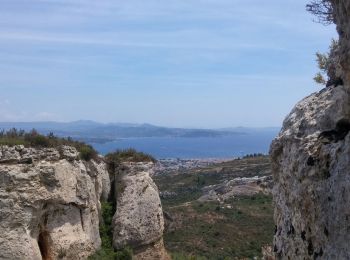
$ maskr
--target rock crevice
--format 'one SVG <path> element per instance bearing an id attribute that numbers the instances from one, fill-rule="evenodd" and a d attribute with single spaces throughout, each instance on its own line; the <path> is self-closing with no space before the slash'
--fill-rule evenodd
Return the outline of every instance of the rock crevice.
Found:
<path id="1" fill-rule="evenodd" d="M 114 200 L 117 206 L 113 221 L 114 236 L 113 245 L 116 250 L 131 247 L 134 251 L 136 259 L 169 259 L 162 241 L 164 226 L 163 214 L 157 187 L 150 176 L 153 170 L 153 163 L 121 163 L 112 174 L 103 159 L 86 161 L 80 159 L 77 151 L 74 147 L 65 146 L 58 148 L 26 148 L 22 146 L 0 146 L 0 259 L 42 259 L 46 260 L 61 259 L 86 259 L 101 247 L 101 241 L 99 231 L 99 225 L 102 218 L 100 201 Z"/>

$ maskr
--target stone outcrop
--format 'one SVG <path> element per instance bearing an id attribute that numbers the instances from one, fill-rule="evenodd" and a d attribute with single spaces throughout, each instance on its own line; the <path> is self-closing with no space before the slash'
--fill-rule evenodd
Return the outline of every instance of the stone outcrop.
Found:
<path id="1" fill-rule="evenodd" d="M 99 248 L 101 243 L 99 233 L 100 199 L 107 198 L 110 188 L 109 177 L 104 163 L 94 161 L 86 162 L 78 159 L 78 153 L 75 148 L 65 146 L 59 149 L 49 148 L 36 149 L 19 146 L 10 147 L 2 146 L 0 150 L 0 259 L 85 259 Z"/>
<path id="2" fill-rule="evenodd" d="M 28 148 L 20 145 L 11 147 L 0 145 L 0 259 L 45 259 L 86 259 L 101 247 L 101 241 L 99 231 L 99 226 L 101 215 L 101 208 L 100 201 L 115 200 L 117 206 L 113 222 L 114 234 L 114 249 L 121 249 L 127 246 L 134 249 L 134 259 L 169 259 L 163 244 L 163 236 L 164 224 L 162 208 L 157 188 L 150 176 L 153 170 L 153 163 L 126 163 L 120 164 L 115 172 L 108 172 L 107 166 L 102 157 L 88 161 L 80 160 L 79 154 L 75 148 L 68 146 L 62 146 L 58 148 Z M 112 190 L 110 176 L 112 180 Z"/>
<path id="3" fill-rule="evenodd" d="M 350 12 L 350 2 L 347 0 L 332 0 L 331 2 L 333 7 L 334 15 L 334 19 L 337 26 L 337 30 L 339 35 L 339 47 L 337 51 L 337 55 L 339 58 L 339 63 L 340 67 L 338 73 L 348 85 L 350 82 L 350 18 L 349 20 Z"/>
<path id="4" fill-rule="evenodd" d="M 261 177 L 257 176 L 255 177 L 248 177 L 236 178 L 231 180 L 227 180 L 220 184 L 214 185 L 206 186 L 202 189 L 203 195 L 197 200 L 202 201 L 214 201 L 223 202 L 229 199 L 233 198 L 237 196 L 252 196 L 260 193 L 267 194 L 271 194 L 272 182 L 272 176 L 263 176 Z"/>
<path id="5" fill-rule="evenodd" d="M 275 215 L 276 231 L 274 239 L 274 250 L 278 259 L 350 259 L 349 243 L 350 235 L 349 229 L 350 207 L 350 87 L 346 86 L 329 87 L 309 96 L 297 104 L 290 114 L 285 119 L 282 130 L 271 146 L 272 168 L 275 185 L 273 189 L 275 208 Z"/>
<path id="6" fill-rule="evenodd" d="M 334 85 L 309 96 L 297 104 L 284 121 L 282 130 L 271 146 L 272 169 L 275 184 L 273 189 L 275 208 L 275 219 L 276 227 L 274 239 L 274 251 L 277 259 L 350 259 L 349 241 L 350 237 L 349 227 L 350 211 L 350 81 L 350 2 L 346 0 L 331 0 L 335 21 L 339 35 L 339 45 L 331 57 L 335 68 L 336 76 L 341 78 L 344 83 L 337 86 Z"/>
<path id="7" fill-rule="evenodd" d="M 114 186 L 116 197 L 116 212 L 113 219 L 113 244 L 116 249 L 121 249 L 129 245 L 133 250 L 135 254 L 135 259 L 169 259 L 163 245 L 163 238 L 164 223 L 163 214 L 158 189 L 150 176 L 153 170 L 153 163 L 124 163 L 116 170 Z"/>

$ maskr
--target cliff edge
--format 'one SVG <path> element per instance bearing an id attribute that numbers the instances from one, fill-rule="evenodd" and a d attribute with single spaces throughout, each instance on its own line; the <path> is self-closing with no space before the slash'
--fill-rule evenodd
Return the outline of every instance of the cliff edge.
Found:
<path id="1" fill-rule="evenodd" d="M 93 160 L 86 162 L 79 159 L 77 150 L 73 147 L 65 146 L 60 150 L 52 148 L 26 148 L 20 145 L 15 147 L 1 146 L 0 151 L 0 239 L 0 259 L 85 259 L 100 247 L 99 224 L 100 199 L 109 193 L 109 176 L 104 164 Z"/>
<path id="2" fill-rule="evenodd" d="M 76 148 L 64 145 L 56 148 L 28 148 L 21 145 L 0 147 L 0 259 L 26 259 L 30 260 L 77 259 L 87 259 L 101 248 L 100 223 L 104 223 L 101 210 L 101 202 L 114 200 L 116 207 L 113 222 L 114 235 L 113 244 L 117 251 L 126 247 L 132 248 L 134 252 L 133 259 L 169 259 L 163 244 L 163 236 L 164 224 L 162 208 L 157 188 L 150 176 L 153 168 L 153 163 L 144 162 L 132 163 L 120 163 L 117 167 L 118 171 L 111 171 L 109 166 L 103 157 L 96 156 L 88 161 L 81 159 Z"/>
<path id="3" fill-rule="evenodd" d="M 270 151 L 274 181 L 273 195 L 274 195 L 275 212 L 274 216 L 276 225 L 274 240 L 274 251 L 277 259 L 350 259 L 349 243 L 350 235 L 349 229 L 350 211 L 350 93 L 350 69 L 349 65 L 350 41 L 350 2 L 343 0 L 331 1 L 334 19 L 339 35 L 339 44 L 334 61 L 336 66 L 337 73 L 342 79 L 345 84 L 337 86 L 331 86 L 307 97 L 297 104 L 285 120 L 279 136 L 273 141 Z"/>
<path id="4" fill-rule="evenodd" d="M 278 257 L 294 259 L 313 259 L 320 257 L 327 259 L 350 259 L 350 253 L 348 249 L 348 243 L 350 236 L 348 229 L 350 198 L 350 179 L 348 174 L 350 170 L 350 92 L 347 86 L 339 86 L 334 88 L 329 88 L 308 97 L 298 103 L 285 120 L 280 134 L 274 141 L 271 147 L 272 167 L 275 184 L 273 190 L 275 206 L 275 215 L 276 231 L 274 241 L 274 249 Z"/>

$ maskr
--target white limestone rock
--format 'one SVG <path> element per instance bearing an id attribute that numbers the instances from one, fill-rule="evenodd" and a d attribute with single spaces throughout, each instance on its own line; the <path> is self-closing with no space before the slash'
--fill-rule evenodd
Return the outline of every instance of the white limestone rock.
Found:
<path id="1" fill-rule="evenodd" d="M 202 189 L 203 195 L 197 200 L 202 202 L 209 201 L 213 201 L 224 202 L 237 196 L 251 196 L 256 195 L 260 193 L 265 194 L 271 194 L 272 182 L 272 176 L 257 176 L 253 177 L 249 177 L 237 178 L 231 180 L 227 180 L 222 183 L 203 187 Z"/>
<path id="2" fill-rule="evenodd" d="M 350 86 L 336 86 L 327 88 L 306 98 L 297 104 L 285 120 L 280 134 L 273 142 L 271 146 L 272 170 L 275 184 L 273 189 L 275 208 L 275 215 L 276 231 L 274 239 L 274 249 L 277 259 L 350 259 L 349 243 L 350 235 L 349 229 L 350 213 L 350 113 Z"/>
<path id="3" fill-rule="evenodd" d="M 0 160 L 0 259 L 85 259 L 99 248 L 101 243 L 99 233 L 100 198 L 104 192 L 103 189 L 109 190 L 108 184 L 109 177 L 104 164 L 92 161 L 88 163 L 78 160 L 72 160 L 75 148 L 69 148 L 70 154 L 68 159 L 61 159 L 58 150 L 51 148 L 36 149 L 32 148 L 2 146 Z M 86 173 L 90 171 L 94 172 L 93 177 Z M 93 169 L 90 165 L 94 165 Z"/>
<path id="4" fill-rule="evenodd" d="M 73 161 L 77 159 L 78 159 L 79 155 L 78 151 L 74 147 L 68 146 L 64 145 L 66 146 L 62 146 L 61 149 L 62 156 L 69 161 Z"/>
<path id="5" fill-rule="evenodd" d="M 116 200 L 117 207 L 113 222 L 114 233 L 113 244 L 116 249 L 120 249 L 126 246 L 129 246 L 135 249 L 158 242 L 162 239 L 164 227 L 164 222 L 162 208 L 157 187 L 149 175 L 153 168 L 153 163 L 123 163 L 116 174 L 115 189 L 117 195 Z"/>

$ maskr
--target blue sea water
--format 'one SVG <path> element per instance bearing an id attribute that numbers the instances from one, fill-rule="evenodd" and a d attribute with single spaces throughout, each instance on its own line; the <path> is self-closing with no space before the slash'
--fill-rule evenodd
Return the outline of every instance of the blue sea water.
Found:
<path id="1" fill-rule="evenodd" d="M 169 158 L 194 159 L 217 158 L 227 158 L 243 156 L 247 154 L 258 153 L 262 153 L 267 154 L 271 142 L 278 132 L 275 131 L 270 131 L 268 132 L 243 134 L 220 137 L 198 137 L 194 138 L 166 137 L 134 138 L 119 139 L 114 141 L 101 144 L 92 144 L 97 151 L 103 154 L 119 149 L 134 148 L 139 151 L 149 153 L 158 159 Z"/>

